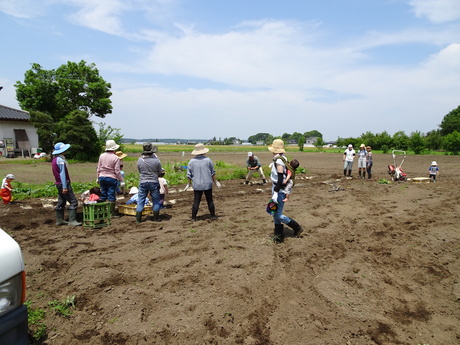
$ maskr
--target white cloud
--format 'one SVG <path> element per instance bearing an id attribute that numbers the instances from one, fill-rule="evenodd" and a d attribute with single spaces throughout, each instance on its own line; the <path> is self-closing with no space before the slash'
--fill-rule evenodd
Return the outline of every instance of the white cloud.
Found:
<path id="1" fill-rule="evenodd" d="M 0 0 L 0 11 L 12 16 L 20 18 L 30 18 L 39 16 L 45 13 L 48 1 L 24 0 Z"/>
<path id="2" fill-rule="evenodd" d="M 414 11 L 417 17 L 427 17 L 431 21 L 435 23 L 439 23 L 452 21 L 460 19 L 460 1 L 456 0 L 411 0 L 410 5 L 414 7 Z"/>

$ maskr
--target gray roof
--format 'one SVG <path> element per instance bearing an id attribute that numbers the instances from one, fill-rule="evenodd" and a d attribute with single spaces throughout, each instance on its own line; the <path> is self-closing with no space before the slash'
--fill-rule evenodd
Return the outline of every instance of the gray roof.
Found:
<path id="1" fill-rule="evenodd" d="M 28 112 L 22 110 L 11 108 L 6 106 L 0 105 L 0 120 L 4 120 L 25 121 L 30 121 L 30 116 Z"/>

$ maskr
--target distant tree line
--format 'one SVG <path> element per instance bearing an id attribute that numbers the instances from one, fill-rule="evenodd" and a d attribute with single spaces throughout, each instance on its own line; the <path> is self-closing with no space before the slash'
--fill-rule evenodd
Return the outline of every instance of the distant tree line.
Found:
<path id="1" fill-rule="evenodd" d="M 438 151 L 440 150 L 457 155 L 460 151 L 460 106 L 444 116 L 439 129 L 433 130 L 425 134 L 415 131 L 408 135 L 403 131 L 400 131 L 391 136 L 385 131 L 381 133 L 374 134 L 370 132 L 363 133 L 359 138 L 340 138 L 336 141 L 337 146 L 344 146 L 351 144 L 356 147 L 363 143 L 370 146 L 376 150 L 381 150 L 386 153 L 391 149 L 406 150 L 410 150 L 417 154 L 423 153 L 425 151 Z"/>
<path id="2" fill-rule="evenodd" d="M 345 138 L 339 137 L 335 144 L 340 147 L 351 144 L 356 147 L 363 143 L 370 146 L 375 150 L 380 150 L 387 152 L 392 149 L 405 150 L 410 150 L 417 154 L 423 153 L 425 151 L 437 151 L 442 150 L 456 155 L 460 153 L 460 106 L 444 116 L 439 129 L 433 130 L 425 134 L 415 131 L 408 135 L 403 131 L 398 131 L 392 136 L 386 131 L 374 134 L 368 131 L 356 138 L 350 137 Z M 279 138 L 288 143 L 297 143 L 301 152 L 306 139 L 310 137 L 316 137 L 318 138 L 314 145 L 319 149 L 323 148 L 324 143 L 322 134 L 318 130 L 313 130 L 302 134 L 297 132 L 292 134 L 284 133 L 283 135 L 276 137 L 268 133 L 260 133 L 253 135 L 248 138 L 248 142 L 254 144 L 261 142 L 266 145 L 270 144 L 274 139 Z"/>

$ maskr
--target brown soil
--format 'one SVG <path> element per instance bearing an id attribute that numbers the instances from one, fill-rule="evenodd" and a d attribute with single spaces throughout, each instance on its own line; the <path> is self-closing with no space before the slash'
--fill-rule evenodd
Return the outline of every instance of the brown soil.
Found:
<path id="1" fill-rule="evenodd" d="M 340 154 L 312 153 L 294 153 L 308 173 L 298 175 L 292 198 L 285 206 L 285 214 L 297 220 L 306 230 L 301 238 L 291 237 L 293 231 L 285 227 L 286 242 L 278 246 L 270 240 L 273 230 L 272 219 L 264 209 L 270 195 L 270 185 L 243 185 L 241 181 L 223 181 L 223 188 L 214 192 L 219 219 L 211 222 L 204 199 L 200 208 L 200 219 L 194 223 L 189 220 L 193 193 L 173 187 L 168 198 L 172 206 L 161 213 L 161 223 L 146 220 L 137 226 L 134 216 L 124 216 L 112 220 L 112 225 L 99 229 L 66 226 L 56 227 L 53 208 L 55 200 L 27 200 L 0 207 L 1 227 L 12 235 L 22 246 L 28 278 L 28 298 L 35 306 L 47 309 L 48 338 L 42 344 L 226 344 L 262 345 L 311 344 L 332 345 L 409 344 L 452 345 L 460 343 L 460 307 L 459 158 L 450 156 L 409 156 L 403 166 L 409 177 L 426 177 L 431 160 L 438 160 L 441 174 L 437 183 L 402 183 L 378 184 L 380 178 L 388 179 L 387 165 L 392 163 L 391 155 L 375 155 L 374 179 L 369 181 L 357 179 L 357 167 L 355 162 L 353 181 L 341 179 L 342 158 Z M 14 172 L 22 182 L 51 180 L 49 165 L 37 165 L 28 174 L 17 165 L 0 164 L 1 173 Z M 49 301 L 63 299 L 76 295 L 74 312 L 68 319 L 55 314 L 48 306 Z M 70 165 L 70 173 L 74 178 L 93 179 L 95 165 Z M 215 154 L 209 153 L 211 158 L 244 164 L 245 154 Z M 269 164 L 270 153 L 259 153 L 262 163 Z M 161 156 L 163 161 L 183 159 L 172 154 Z M 126 172 L 135 171 L 133 162 L 125 165 Z M 333 182 L 345 190 L 332 191 Z"/>

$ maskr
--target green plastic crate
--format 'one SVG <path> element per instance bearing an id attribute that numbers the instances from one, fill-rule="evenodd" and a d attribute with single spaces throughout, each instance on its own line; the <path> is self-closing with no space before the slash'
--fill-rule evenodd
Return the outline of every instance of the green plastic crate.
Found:
<path id="1" fill-rule="evenodd" d="M 83 204 L 83 226 L 87 228 L 101 228 L 110 225 L 111 216 L 110 207 L 110 202 L 100 202 L 102 203 L 88 204 Z"/>

